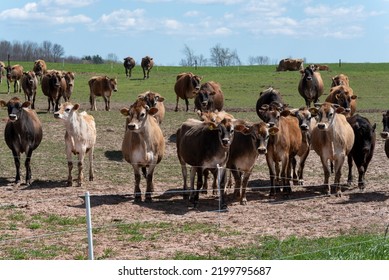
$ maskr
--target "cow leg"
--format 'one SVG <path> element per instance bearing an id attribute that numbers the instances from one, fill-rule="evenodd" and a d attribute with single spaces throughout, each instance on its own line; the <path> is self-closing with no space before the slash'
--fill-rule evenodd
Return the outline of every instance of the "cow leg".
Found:
<path id="1" fill-rule="evenodd" d="M 245 205 L 247 204 L 246 191 L 248 183 L 249 177 L 250 179 L 251 171 L 248 172 L 245 172 L 243 176 L 242 189 L 241 197 L 240 202 L 241 205 Z"/>
<path id="2" fill-rule="evenodd" d="M 80 154 L 83 154 L 81 153 L 79 154 L 78 163 L 78 176 L 77 181 L 78 187 L 81 187 L 82 186 L 83 178 L 84 177 L 83 174 L 83 166 L 84 156 Z"/>
<path id="3" fill-rule="evenodd" d="M 184 183 L 183 188 L 183 198 L 184 200 L 188 200 L 189 198 L 188 190 L 187 185 L 187 169 L 185 163 L 181 162 L 181 169 Z"/>
<path id="4" fill-rule="evenodd" d="M 337 197 L 341 197 L 341 189 L 340 182 L 342 167 L 345 160 L 345 156 L 343 155 L 342 155 L 336 160 L 335 161 L 335 187 L 336 195 Z"/>
<path id="5" fill-rule="evenodd" d="M 143 70 L 144 79 L 146 79 L 146 73 L 144 67 Z"/>
<path id="6" fill-rule="evenodd" d="M 189 102 L 187 98 L 185 97 L 186 111 L 190 110 L 189 109 Z"/>
<path id="7" fill-rule="evenodd" d="M 298 185 L 302 185 L 304 184 L 303 173 L 305 165 L 306 160 L 309 154 L 310 149 L 306 149 L 308 150 L 300 157 L 300 159 L 298 171 Z"/>
<path id="8" fill-rule="evenodd" d="M 20 183 L 20 153 L 16 152 L 17 151 L 12 150 L 12 155 L 13 153 L 14 160 L 16 171 L 15 182 L 15 186 L 18 186 Z"/>
<path id="9" fill-rule="evenodd" d="M 216 169 L 212 172 L 213 176 L 212 189 L 212 194 L 216 196 L 218 194 L 217 185 L 217 169 Z"/>
<path id="10" fill-rule="evenodd" d="M 179 111 L 178 110 L 179 96 L 177 95 L 176 99 L 176 103 L 175 112 Z"/>
<path id="11" fill-rule="evenodd" d="M 30 149 L 26 154 L 25 166 L 26 172 L 26 184 L 28 187 L 31 183 L 31 178 L 32 178 L 30 162 L 31 160 L 33 150 Z"/>
<path id="12" fill-rule="evenodd" d="M 156 165 L 155 164 L 151 164 L 148 170 L 146 179 L 147 183 L 145 198 L 145 202 L 151 202 L 152 200 L 152 194 L 154 191 L 153 179 L 153 175 L 154 169 Z"/>
<path id="13" fill-rule="evenodd" d="M 105 104 L 105 110 L 108 111 L 110 110 L 110 99 L 106 96 L 103 95 L 104 100 Z"/>
<path id="14" fill-rule="evenodd" d="M 270 192 L 269 196 L 270 198 L 274 197 L 275 199 L 276 192 L 275 183 L 276 179 L 275 162 L 268 157 L 266 157 L 268 167 L 269 171 L 270 181 Z"/>
<path id="15" fill-rule="evenodd" d="M 296 185 L 298 184 L 298 175 L 296 170 L 297 168 L 297 161 L 295 157 L 293 157 L 292 160 L 291 165 L 292 163 L 292 172 L 293 180 L 293 184 Z"/>
<path id="16" fill-rule="evenodd" d="M 7 94 L 10 94 L 10 82 L 7 78 Z"/>
<path id="17" fill-rule="evenodd" d="M 141 195 L 140 184 L 141 176 L 139 166 L 135 165 L 133 165 L 135 181 L 134 192 L 134 197 L 135 195 L 134 201 L 137 202 L 141 202 Z"/>
<path id="18" fill-rule="evenodd" d="M 208 181 L 209 169 L 205 169 L 203 173 L 204 178 L 203 185 L 201 189 L 204 190 L 201 192 L 207 194 L 208 192 L 208 183 L 207 185 Z"/>
<path id="19" fill-rule="evenodd" d="M 226 170 L 225 168 L 221 168 L 220 171 L 220 183 L 219 181 L 220 187 L 220 195 L 221 205 L 221 209 L 227 210 L 228 206 L 227 207 L 226 196 Z"/>
<path id="20" fill-rule="evenodd" d="M 94 150 L 92 147 L 89 151 L 89 181 L 93 181 L 94 179 L 93 161 Z"/>
<path id="21" fill-rule="evenodd" d="M 323 185 L 326 189 L 327 195 L 330 195 L 331 193 L 331 188 L 329 182 L 330 173 L 330 169 L 328 165 L 327 159 L 321 158 L 322 165 L 324 173 L 324 181 Z"/>
<path id="22" fill-rule="evenodd" d="M 233 175 L 235 183 L 234 192 L 234 196 L 240 200 L 241 202 L 241 172 L 235 169 L 231 169 L 232 177 Z"/>
<path id="23" fill-rule="evenodd" d="M 358 182 L 358 186 L 361 191 L 364 191 L 365 187 L 365 174 L 367 166 L 363 165 L 359 166 L 358 169 L 359 177 Z"/>
<path id="24" fill-rule="evenodd" d="M 290 160 L 287 158 L 282 161 L 281 178 L 282 183 L 283 187 L 283 192 L 290 194 L 291 192 L 290 182 L 291 172 L 291 167 Z"/>
<path id="25" fill-rule="evenodd" d="M 348 178 L 347 183 L 349 187 L 352 185 L 353 177 L 352 172 L 353 164 L 353 160 L 352 156 L 348 155 Z"/>
<path id="26" fill-rule="evenodd" d="M 197 173 L 197 168 L 192 166 L 190 171 L 190 191 L 189 202 L 193 203 L 194 207 L 196 207 L 196 195 L 197 191 L 194 190 L 194 185 L 195 177 Z M 197 199 L 198 201 L 198 196 Z M 202 174 L 201 175 L 202 177 Z"/>

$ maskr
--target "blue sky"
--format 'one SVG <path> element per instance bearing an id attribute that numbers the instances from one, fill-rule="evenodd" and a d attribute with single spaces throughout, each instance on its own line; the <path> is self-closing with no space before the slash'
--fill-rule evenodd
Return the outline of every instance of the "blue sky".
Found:
<path id="1" fill-rule="evenodd" d="M 62 45 L 66 55 L 78 56 L 99 54 L 105 59 L 109 53 L 115 54 L 120 60 L 127 56 L 133 56 L 138 64 L 142 56 L 149 55 L 153 57 L 157 65 L 179 65 L 180 60 L 185 57 L 183 51 L 185 44 L 194 51 L 194 55 L 202 55 L 206 58 L 210 58 L 210 49 L 217 44 L 236 51 L 242 63 L 247 65 L 249 56 L 267 56 L 274 62 L 287 57 L 303 58 L 312 63 L 336 63 L 340 59 L 344 62 L 389 62 L 389 0 L 355 0 L 351 1 L 331 0 L 173 0 L 41 0 L 32 1 L 15 0 L 0 2 L 0 25 L 2 29 L 0 40 L 41 43 L 45 40 Z"/>

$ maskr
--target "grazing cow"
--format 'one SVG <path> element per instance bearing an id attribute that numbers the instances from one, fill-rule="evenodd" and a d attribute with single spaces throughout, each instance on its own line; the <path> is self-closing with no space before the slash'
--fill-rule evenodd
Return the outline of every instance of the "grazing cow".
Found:
<path id="1" fill-rule="evenodd" d="M 220 84 L 213 81 L 209 81 L 201 85 L 199 90 L 195 94 L 196 96 L 194 101 L 195 109 L 202 111 L 213 111 L 217 110 L 220 111 L 223 109 L 224 101 L 224 95 L 222 90 Z"/>
<path id="2" fill-rule="evenodd" d="M 311 147 L 319 156 L 322 163 L 324 174 L 324 185 L 327 189 L 327 194 L 330 195 L 331 191 L 329 180 L 330 174 L 330 166 L 334 161 L 335 177 L 334 181 L 335 185 L 336 196 L 341 196 L 341 190 L 340 183 L 342 167 L 346 157 L 353 147 L 355 137 L 354 132 L 351 126 L 347 121 L 345 116 L 342 114 L 345 108 L 337 107 L 331 103 L 325 102 L 324 104 L 315 104 L 321 107 L 317 108 L 311 108 L 310 110 L 313 116 L 317 116 L 317 124 L 313 127 L 311 137 Z"/>
<path id="3" fill-rule="evenodd" d="M 277 66 L 276 71 L 298 71 L 303 69 L 303 62 L 305 62 L 301 59 L 292 59 L 288 58 L 286 59 L 282 59 L 279 63 L 278 68 Z"/>
<path id="4" fill-rule="evenodd" d="M 33 71 L 38 78 L 39 76 L 39 80 L 41 81 L 43 77 L 47 72 L 47 67 L 45 61 L 41 59 L 39 59 L 34 62 Z"/>
<path id="5" fill-rule="evenodd" d="M 35 102 L 36 94 L 37 90 L 38 80 L 34 72 L 32 71 L 27 71 L 29 72 L 24 72 L 22 77 L 21 80 L 21 85 L 23 90 L 25 94 L 25 99 L 26 99 L 31 102 L 31 108 L 35 110 Z"/>
<path id="6" fill-rule="evenodd" d="M 255 163 L 259 155 L 265 155 L 267 152 L 267 145 L 270 134 L 275 133 L 278 129 L 274 127 L 270 128 L 267 123 L 261 122 L 250 125 L 247 125 L 245 129 L 241 131 L 237 131 L 234 136 L 230 148 L 230 152 L 226 166 L 230 169 L 235 181 L 235 188 L 234 193 L 237 198 L 238 196 L 241 205 L 247 205 L 246 190 L 247 184 Z"/>
<path id="7" fill-rule="evenodd" d="M 7 92 L 9 95 L 10 91 L 10 86 L 13 81 L 14 83 L 14 93 L 21 92 L 20 79 L 22 78 L 23 74 L 23 66 L 17 64 L 17 65 L 10 66 L 10 64 L 8 64 L 7 68 L 6 66 L 7 85 L 8 90 Z"/>
<path id="8" fill-rule="evenodd" d="M 157 164 L 161 161 L 164 154 L 165 142 L 162 131 L 156 120 L 153 116 L 157 113 L 158 109 L 155 107 L 150 108 L 144 100 L 137 99 L 131 107 L 121 109 L 121 114 L 127 117 L 126 122 L 126 129 L 122 145 L 122 151 L 124 159 L 131 164 L 134 170 L 135 182 L 134 193 L 136 202 L 141 202 L 141 197 L 140 182 L 141 178 L 140 169 L 142 170 L 143 175 L 146 179 L 147 183 L 145 198 L 145 201 L 150 202 L 152 201 L 152 192 L 154 191 L 153 178 L 154 170 Z"/>
<path id="9" fill-rule="evenodd" d="M 146 56 L 142 58 L 141 63 L 141 67 L 143 71 L 144 77 L 144 79 L 149 78 L 149 74 L 151 69 L 152 69 L 154 65 L 154 61 L 153 58 L 149 57 L 150 56 Z"/>
<path id="10" fill-rule="evenodd" d="M 187 100 L 194 97 L 196 92 L 200 89 L 201 84 L 201 77 L 197 76 L 190 72 L 187 73 L 182 73 L 178 75 L 177 76 L 176 82 L 174 88 L 176 95 L 177 95 L 176 100 L 176 105 L 175 109 L 176 113 L 178 110 L 178 106 L 179 98 L 184 99 L 185 101 L 186 107 L 186 111 L 188 111 L 189 105 L 189 101 Z"/>
<path id="11" fill-rule="evenodd" d="M 132 74 L 132 70 L 135 66 L 135 60 L 131 57 L 127 57 L 123 59 L 125 60 L 124 61 L 123 64 L 125 69 L 126 77 L 130 78 Z"/>
<path id="12" fill-rule="evenodd" d="M 383 116 L 382 120 L 383 126 L 383 130 L 380 134 L 383 139 L 385 139 L 385 146 L 384 148 L 386 156 L 389 158 L 389 110 L 382 114 Z"/>
<path id="13" fill-rule="evenodd" d="M 62 81 L 62 85 L 66 86 L 63 89 L 61 86 L 61 95 L 63 98 L 65 102 L 67 102 L 69 101 L 74 89 L 75 73 L 73 72 L 69 72 L 63 72 L 63 78 L 65 81 L 65 85 Z"/>
<path id="14" fill-rule="evenodd" d="M 354 114 L 356 110 L 356 102 L 357 96 L 353 94 L 353 89 L 348 86 L 344 85 L 340 85 L 331 88 L 330 93 L 327 97 L 325 101 L 330 103 L 337 104 L 344 108 L 346 117 L 354 115 Z"/>
<path id="15" fill-rule="evenodd" d="M 60 106 L 59 110 L 54 113 L 54 117 L 63 121 L 66 129 L 65 136 L 65 142 L 68 167 L 68 173 L 67 186 L 72 186 L 73 181 L 72 176 L 73 162 L 72 155 L 78 155 L 78 171 L 77 186 L 81 188 L 83 180 L 83 169 L 84 159 L 87 154 L 89 155 L 89 181 L 93 181 L 94 177 L 93 164 L 93 155 L 96 142 L 96 130 L 94 117 L 86 113 L 85 111 L 79 112 L 80 105 L 76 103 L 74 105 L 69 102 L 65 102 Z"/>
<path id="16" fill-rule="evenodd" d="M 2 78 L 5 73 L 5 63 L 2 61 L 0 61 L 0 85 L 2 82 Z"/>
<path id="17" fill-rule="evenodd" d="M 317 102 L 319 98 L 323 93 L 323 83 L 320 72 L 314 72 L 312 68 L 310 67 L 306 67 L 305 69 L 300 71 L 302 75 L 302 76 L 299 82 L 298 89 L 298 90 L 300 94 L 304 99 L 307 107 L 310 107 L 312 102 L 317 103 Z"/>
<path id="18" fill-rule="evenodd" d="M 343 74 L 340 74 L 333 77 L 332 76 L 332 80 L 331 87 L 333 87 L 341 85 L 349 86 L 349 80 L 348 76 Z"/>
<path id="19" fill-rule="evenodd" d="M 154 107 L 158 109 L 157 113 L 154 116 L 159 124 L 161 124 L 164 118 L 165 113 L 164 98 L 158 93 L 148 91 L 144 93 L 143 93 L 138 96 L 139 99 L 143 99 L 149 107 L 150 108 Z"/>
<path id="20" fill-rule="evenodd" d="M 375 149 L 376 135 L 375 134 L 376 124 L 371 124 L 368 119 L 357 114 L 353 116 L 346 119 L 354 131 L 355 140 L 352 148 L 348 156 L 348 165 L 349 169 L 348 178 L 348 184 L 351 185 L 353 178 L 352 174 L 353 160 L 357 168 L 359 174 L 358 181 L 358 186 L 361 191 L 363 191 L 365 187 L 365 175 L 369 164 L 373 156 L 374 150 Z"/>
<path id="21" fill-rule="evenodd" d="M 60 103 L 60 99 L 62 95 L 61 93 L 66 86 L 66 83 L 61 72 L 54 70 L 50 70 L 52 71 L 49 71 L 42 77 L 41 86 L 43 94 L 48 97 L 48 108 L 47 110 L 49 113 L 52 107 L 54 113 L 55 112 L 58 111 Z"/>
<path id="22" fill-rule="evenodd" d="M 218 166 L 222 167 L 220 171 L 221 185 L 221 189 L 224 189 L 226 176 L 225 168 L 228 157 L 229 150 L 234 134 L 234 126 L 230 120 L 224 118 L 220 123 L 208 122 L 202 122 L 198 120 L 190 119 L 181 125 L 176 134 L 176 138 L 177 155 L 181 165 L 182 173 L 184 184 L 183 188 L 184 192 L 184 199 L 189 197 L 186 193 L 187 189 L 187 173 L 186 164 L 191 165 L 190 186 L 190 190 L 189 201 L 197 208 L 199 197 L 199 191 L 203 185 L 203 172 L 208 169 L 216 176 Z M 225 190 L 221 190 L 221 200 L 222 208 L 227 208 L 225 197 Z M 197 191 L 194 191 L 194 181 L 197 173 Z"/>
<path id="23" fill-rule="evenodd" d="M 269 87 L 269 88 L 261 92 L 256 104 L 256 112 L 260 119 L 264 121 L 265 122 L 269 122 L 269 117 L 267 113 L 268 109 L 269 111 L 269 106 L 273 108 L 278 108 L 279 110 L 283 110 L 287 105 L 284 104 L 282 97 L 279 91 L 276 90 L 271 87 Z"/>
<path id="24" fill-rule="evenodd" d="M 20 184 L 20 156 L 22 152 L 26 154 L 25 164 L 26 170 L 26 184 L 30 186 L 32 175 L 30 163 L 33 151 L 38 147 L 41 142 L 43 135 L 42 125 L 35 111 L 27 107 L 31 106 L 29 101 L 22 103 L 18 97 L 14 97 L 7 102 L 0 101 L 1 106 L 7 106 L 9 118 L 6 125 L 4 133 L 6 143 L 12 152 L 16 169 L 15 184 L 16 186 Z"/>
<path id="25" fill-rule="evenodd" d="M 283 191 L 286 193 L 291 193 L 291 188 L 290 181 L 292 177 L 291 171 L 293 159 L 299 151 L 302 141 L 302 135 L 297 118 L 290 116 L 290 110 L 285 110 L 279 113 L 278 121 L 273 128 L 277 128 L 270 136 L 267 148 L 266 159 L 269 170 L 271 187 L 270 196 L 275 196 L 276 191 L 275 187 L 276 181 L 280 180 L 283 187 Z M 279 164 L 281 161 L 281 170 Z"/>
<path id="26" fill-rule="evenodd" d="M 112 91 L 116 92 L 117 90 L 117 79 L 115 78 L 110 78 L 106 76 L 93 76 L 88 82 L 90 90 L 90 100 L 91 110 L 97 110 L 96 103 L 96 96 L 102 96 L 104 100 L 105 104 L 105 110 L 108 111 L 110 110 L 110 98 L 112 94 Z"/>

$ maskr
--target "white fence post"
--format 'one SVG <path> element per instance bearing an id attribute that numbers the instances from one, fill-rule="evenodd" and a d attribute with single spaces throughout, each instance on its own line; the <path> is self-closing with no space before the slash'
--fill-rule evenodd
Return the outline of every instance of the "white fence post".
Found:
<path id="1" fill-rule="evenodd" d="M 88 259 L 90 260 L 94 260 L 93 244 L 92 229 L 91 218 L 90 201 L 90 197 L 89 192 L 86 192 L 85 195 L 86 212 L 87 226 L 88 244 Z"/>

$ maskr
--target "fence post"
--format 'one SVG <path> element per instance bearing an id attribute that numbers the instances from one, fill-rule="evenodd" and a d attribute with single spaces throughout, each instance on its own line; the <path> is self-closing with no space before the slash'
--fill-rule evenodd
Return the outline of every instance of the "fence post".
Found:
<path id="1" fill-rule="evenodd" d="M 91 219 L 90 200 L 90 196 L 89 192 L 86 192 L 85 195 L 86 213 L 87 227 L 88 245 L 88 259 L 90 260 L 94 260 L 93 244 L 92 229 Z"/>

